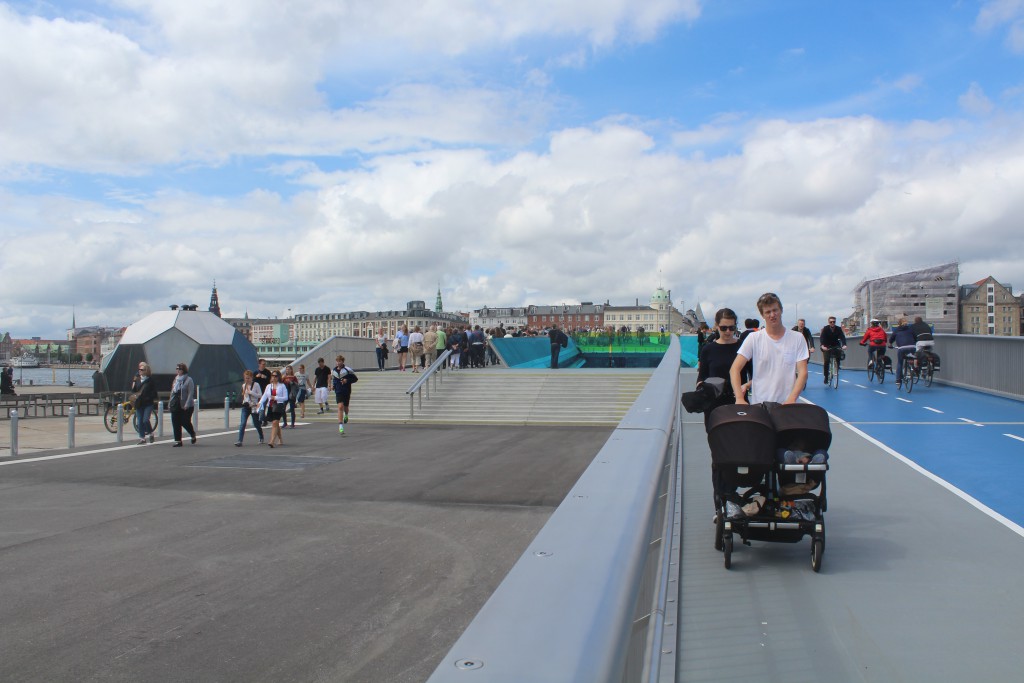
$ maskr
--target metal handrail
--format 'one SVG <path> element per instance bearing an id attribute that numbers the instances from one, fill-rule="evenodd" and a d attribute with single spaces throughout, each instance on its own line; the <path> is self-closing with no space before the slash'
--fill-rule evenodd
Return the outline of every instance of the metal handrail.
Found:
<path id="1" fill-rule="evenodd" d="M 447 360 L 452 353 L 452 349 L 445 349 L 425 372 L 406 391 L 410 399 L 410 419 L 414 419 L 415 403 L 415 397 L 419 396 L 419 406 L 422 410 L 423 392 L 425 386 L 428 401 L 430 397 L 430 385 L 429 380 L 433 378 L 435 392 L 440 382 L 444 380 L 442 370 L 446 369 L 447 365 Z"/>

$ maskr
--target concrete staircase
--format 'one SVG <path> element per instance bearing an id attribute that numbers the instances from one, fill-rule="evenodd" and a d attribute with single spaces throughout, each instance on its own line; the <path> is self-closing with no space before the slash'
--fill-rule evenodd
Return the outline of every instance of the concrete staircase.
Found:
<path id="1" fill-rule="evenodd" d="M 429 400 L 424 392 L 422 402 L 416 396 L 414 418 L 410 420 L 410 398 L 405 392 L 422 375 L 390 370 L 386 372 L 362 371 L 352 393 L 350 416 L 353 423 L 461 424 L 607 426 L 616 426 L 645 387 L 652 369 L 601 369 L 515 370 L 486 368 L 448 371 L 435 386 L 432 378 Z M 316 404 L 307 400 L 307 421 L 337 421 L 333 392 L 330 397 L 331 413 L 318 416 Z"/>

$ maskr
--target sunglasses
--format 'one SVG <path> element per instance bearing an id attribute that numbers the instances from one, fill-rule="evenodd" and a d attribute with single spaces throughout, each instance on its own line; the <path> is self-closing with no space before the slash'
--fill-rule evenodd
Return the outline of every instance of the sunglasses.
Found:
<path id="1" fill-rule="evenodd" d="M 734 331 L 737 329 L 736 325 L 730 325 L 732 326 L 725 325 L 721 325 L 717 328 L 721 331 Z"/>

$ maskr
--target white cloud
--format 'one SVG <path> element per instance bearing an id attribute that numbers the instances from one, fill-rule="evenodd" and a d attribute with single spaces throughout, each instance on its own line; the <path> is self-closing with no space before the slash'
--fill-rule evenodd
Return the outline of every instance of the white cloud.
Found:
<path id="1" fill-rule="evenodd" d="M 1019 54 L 1024 53 L 1024 0 L 990 0 L 982 5 L 975 22 L 975 28 L 985 34 L 1005 25 L 1007 29 L 1006 45 L 1013 52 Z"/>
<path id="2" fill-rule="evenodd" d="M 966 112 L 974 116 L 985 116 L 991 113 L 994 109 L 994 105 L 990 99 L 986 96 L 982 87 L 976 82 L 972 82 L 967 91 L 958 98 L 958 105 Z"/>

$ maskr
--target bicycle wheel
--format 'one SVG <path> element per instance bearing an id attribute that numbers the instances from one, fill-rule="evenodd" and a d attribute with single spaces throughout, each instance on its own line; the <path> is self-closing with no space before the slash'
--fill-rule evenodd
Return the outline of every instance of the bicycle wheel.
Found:
<path id="1" fill-rule="evenodd" d="M 830 360 L 830 384 L 832 388 L 837 389 L 839 384 L 839 371 L 840 371 L 838 358 L 834 354 Z"/>
<path id="2" fill-rule="evenodd" d="M 885 377 L 885 365 L 880 356 L 876 358 L 875 369 L 879 384 L 884 383 Z"/>
<path id="3" fill-rule="evenodd" d="M 117 405 L 111 405 L 106 408 L 104 415 L 104 425 L 108 432 L 113 433 L 117 432 Z"/>
<path id="4" fill-rule="evenodd" d="M 904 359 L 904 363 L 902 373 L 902 387 L 908 394 L 912 392 L 914 381 L 914 375 L 913 364 L 910 359 Z"/>
<path id="5" fill-rule="evenodd" d="M 875 366 L 869 353 L 869 358 L 867 366 L 867 372 L 869 383 L 874 382 L 876 377 Z"/>
<path id="6" fill-rule="evenodd" d="M 923 378 L 927 387 L 930 387 L 932 384 L 934 376 L 934 366 L 932 361 L 929 358 L 922 369 Z"/>

